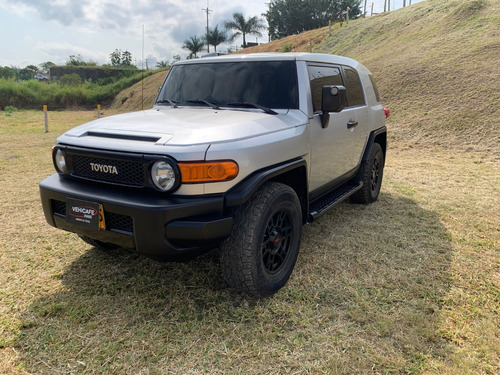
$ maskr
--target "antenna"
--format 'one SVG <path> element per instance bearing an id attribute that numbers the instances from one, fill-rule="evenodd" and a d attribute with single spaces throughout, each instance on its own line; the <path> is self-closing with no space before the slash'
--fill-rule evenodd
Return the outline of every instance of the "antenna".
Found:
<path id="1" fill-rule="evenodd" d="M 213 11 L 209 9 L 209 0 L 207 0 L 207 8 L 203 8 L 202 10 L 206 12 L 207 20 L 206 34 L 207 44 L 207 53 L 210 53 L 210 49 L 209 47 L 210 45 L 208 40 L 209 36 L 209 13 Z"/>
<path id="2" fill-rule="evenodd" d="M 141 110 L 144 110 L 144 25 L 142 25 L 142 53 L 141 72 Z"/>

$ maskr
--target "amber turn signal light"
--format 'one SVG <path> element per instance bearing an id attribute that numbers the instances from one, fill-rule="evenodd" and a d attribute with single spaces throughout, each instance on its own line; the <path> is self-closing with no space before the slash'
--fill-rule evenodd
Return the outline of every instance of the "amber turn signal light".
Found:
<path id="1" fill-rule="evenodd" d="M 191 183 L 214 182 L 228 181 L 233 179 L 238 175 L 239 169 L 235 161 L 216 161 L 212 162 L 184 163 L 177 163 L 180 170 L 182 183 Z"/>

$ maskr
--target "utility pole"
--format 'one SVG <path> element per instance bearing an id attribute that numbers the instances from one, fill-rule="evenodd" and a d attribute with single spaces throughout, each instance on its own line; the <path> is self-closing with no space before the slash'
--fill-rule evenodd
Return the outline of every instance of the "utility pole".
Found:
<path id="1" fill-rule="evenodd" d="M 268 6 L 268 13 L 266 14 L 270 15 L 268 17 L 270 16 L 271 6 L 272 5 L 270 1 L 269 3 L 263 3 Z M 268 31 L 268 42 L 271 42 L 271 32 L 269 24 L 268 26 L 269 26 Z M 269 23 L 269 18 L 266 18 L 268 22 Z"/>
<path id="2" fill-rule="evenodd" d="M 207 6 L 206 10 L 205 8 L 201 9 L 206 12 L 207 23 L 206 30 L 207 48 L 207 53 L 210 53 L 210 49 L 209 47 L 210 45 L 208 40 L 209 38 L 209 13 L 213 11 L 209 9 L 209 0 L 207 0 Z"/>

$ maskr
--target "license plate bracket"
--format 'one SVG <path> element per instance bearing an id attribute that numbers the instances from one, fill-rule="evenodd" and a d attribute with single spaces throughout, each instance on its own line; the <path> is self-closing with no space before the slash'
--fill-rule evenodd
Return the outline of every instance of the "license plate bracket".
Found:
<path id="1" fill-rule="evenodd" d="M 66 220 L 67 222 L 84 226 L 90 229 L 99 230 L 104 230 L 105 228 L 104 210 L 101 204 L 97 202 L 88 201 L 72 198 L 67 198 L 67 205 Z"/>

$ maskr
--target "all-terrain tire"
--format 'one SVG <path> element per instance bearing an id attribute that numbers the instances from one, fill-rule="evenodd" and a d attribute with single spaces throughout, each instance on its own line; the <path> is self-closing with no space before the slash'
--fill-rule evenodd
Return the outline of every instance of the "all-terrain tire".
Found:
<path id="1" fill-rule="evenodd" d="M 350 197 L 351 202 L 365 204 L 371 203 L 376 201 L 379 195 L 382 183 L 384 164 L 384 153 L 379 143 L 373 143 L 368 157 L 361 167 L 361 178 L 364 186 Z"/>
<path id="2" fill-rule="evenodd" d="M 271 182 L 264 185 L 254 194 L 250 200 L 237 209 L 232 231 L 230 237 L 224 241 L 220 247 L 220 262 L 225 280 L 232 288 L 253 296 L 263 297 L 272 295 L 285 285 L 293 270 L 298 255 L 302 233 L 302 215 L 300 202 L 294 190 L 290 187 L 281 183 Z"/>
<path id="3" fill-rule="evenodd" d="M 78 235 L 84 242 L 99 249 L 104 251 L 116 249 L 120 247 L 114 244 L 108 243 L 107 243 L 100 241 L 84 235 Z"/>

